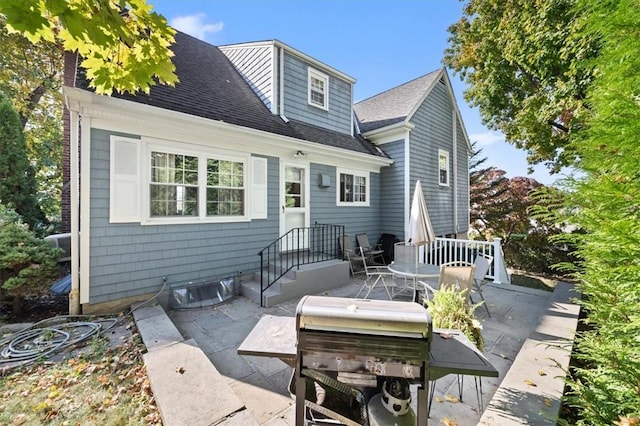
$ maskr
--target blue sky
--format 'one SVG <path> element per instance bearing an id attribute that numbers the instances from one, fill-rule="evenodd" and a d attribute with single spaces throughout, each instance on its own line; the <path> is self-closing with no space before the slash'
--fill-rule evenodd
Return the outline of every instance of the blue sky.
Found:
<path id="1" fill-rule="evenodd" d="M 448 36 L 447 28 L 460 18 L 463 3 L 456 0 L 303 0 L 147 0 L 155 10 L 165 16 L 173 27 L 215 45 L 277 39 L 357 79 L 354 89 L 355 101 L 361 100 L 411 80 L 441 67 Z M 527 175 L 526 153 L 504 142 L 503 134 L 488 130 L 482 123 L 478 111 L 470 108 L 463 98 L 464 85 L 457 76 L 450 73 L 460 110 L 471 141 L 478 141 L 488 159 L 485 164 L 505 170 L 508 177 L 529 176 L 548 186 L 557 176 L 550 176 L 542 166 L 537 167 L 532 175 Z"/>

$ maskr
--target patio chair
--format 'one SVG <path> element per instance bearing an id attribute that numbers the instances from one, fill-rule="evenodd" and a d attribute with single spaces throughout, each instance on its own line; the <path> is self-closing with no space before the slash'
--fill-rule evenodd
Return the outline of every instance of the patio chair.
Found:
<path id="1" fill-rule="evenodd" d="M 471 303 L 470 293 L 474 284 L 474 277 L 476 265 L 472 263 L 461 261 L 453 261 L 441 265 L 440 270 L 440 275 L 438 288 L 442 288 L 446 286 L 455 286 L 461 291 L 466 289 L 466 299 L 467 303 Z M 474 376 L 476 396 L 478 404 L 479 411 L 483 412 L 482 389 L 482 377 Z M 458 373 L 457 378 L 457 382 L 460 401 L 462 402 L 464 382 L 463 383 L 464 375 Z M 430 394 L 432 400 L 435 389 L 435 379 L 431 384 Z M 422 283 L 432 294 L 437 290 L 430 286 L 426 283 Z M 428 407 L 428 414 L 430 412 L 432 401 L 430 401 Z"/>
<path id="2" fill-rule="evenodd" d="M 359 257 L 353 246 L 351 236 L 347 234 L 341 236 L 339 236 L 338 239 L 339 246 L 341 251 L 343 260 L 349 261 L 351 276 L 355 276 L 356 274 L 364 272 L 364 265 L 360 256 Z"/>
<path id="3" fill-rule="evenodd" d="M 452 262 L 445 263 L 440 266 L 440 275 L 437 287 L 434 287 L 426 282 L 420 281 L 419 283 L 426 289 L 427 293 L 431 293 L 432 297 L 436 289 L 446 285 L 455 285 L 460 290 L 466 290 L 466 296 L 467 302 L 471 301 L 470 295 L 473 285 L 473 279 L 476 266 L 472 263 L 460 261 L 454 261 Z"/>
<path id="4" fill-rule="evenodd" d="M 418 264 L 418 247 L 408 244 L 404 242 L 399 242 L 394 245 L 394 257 L 393 261 L 396 263 L 403 263 Z M 402 293 L 408 290 L 414 291 L 413 286 L 414 281 L 403 276 L 404 282 L 404 287 L 400 290 L 398 294 Z"/>
<path id="5" fill-rule="evenodd" d="M 374 264 L 385 265 L 384 255 L 384 251 L 379 245 L 373 246 L 369 243 L 368 237 L 366 233 L 356 234 L 356 239 L 359 247 L 363 253 L 366 257 L 370 264 Z M 378 258 L 379 262 L 375 262 Z"/>
<path id="6" fill-rule="evenodd" d="M 366 256 L 361 249 L 360 254 L 366 275 L 366 278 L 361 288 L 354 298 L 358 298 L 361 293 L 366 289 L 366 293 L 363 298 L 366 299 L 378 283 L 381 282 L 390 300 L 392 299 L 392 293 L 389 289 L 389 286 L 386 281 L 390 278 L 393 282 L 393 286 L 395 286 L 395 282 L 393 274 L 385 266 L 375 265 L 368 266 L 367 263 Z"/>
<path id="7" fill-rule="evenodd" d="M 485 282 L 485 277 L 489 270 L 493 257 L 481 255 L 477 255 L 474 261 L 475 269 L 473 280 L 473 290 L 479 294 L 489 317 L 491 316 L 489 309 L 482 292 L 482 287 Z"/>

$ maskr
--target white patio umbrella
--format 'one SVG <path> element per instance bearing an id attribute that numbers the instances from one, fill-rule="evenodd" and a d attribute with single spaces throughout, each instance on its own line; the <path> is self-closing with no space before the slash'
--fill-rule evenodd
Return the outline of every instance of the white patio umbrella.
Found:
<path id="1" fill-rule="evenodd" d="M 435 235 L 429 217 L 420 181 L 419 179 L 416 184 L 413 196 L 410 214 L 408 235 L 407 238 L 408 243 L 418 246 L 421 245 L 425 245 L 432 241 L 435 241 Z"/>

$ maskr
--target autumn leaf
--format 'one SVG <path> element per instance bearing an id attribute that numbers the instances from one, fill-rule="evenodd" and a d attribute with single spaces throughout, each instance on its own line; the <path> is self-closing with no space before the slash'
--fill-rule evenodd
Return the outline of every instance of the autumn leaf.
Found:
<path id="1" fill-rule="evenodd" d="M 543 404 L 548 407 L 550 407 L 552 406 L 552 402 L 550 398 L 545 397 L 544 399 L 543 397 Z"/>
<path id="2" fill-rule="evenodd" d="M 537 384 L 531 380 L 529 379 L 527 379 L 523 382 L 526 384 L 533 387 L 537 387 Z"/>
<path id="3" fill-rule="evenodd" d="M 444 417 L 440 422 L 446 426 L 457 426 L 457 422 L 454 420 L 447 417 Z"/>
<path id="4" fill-rule="evenodd" d="M 448 394 L 445 396 L 446 401 L 453 403 L 457 403 L 460 402 L 458 398 L 452 395 Z"/>
<path id="5" fill-rule="evenodd" d="M 443 401 L 444 400 L 440 397 L 435 397 L 435 401 L 439 403 L 442 403 Z"/>
<path id="6" fill-rule="evenodd" d="M 547 375 L 545 371 L 541 370 L 539 370 L 538 373 L 539 376 L 545 376 Z"/>

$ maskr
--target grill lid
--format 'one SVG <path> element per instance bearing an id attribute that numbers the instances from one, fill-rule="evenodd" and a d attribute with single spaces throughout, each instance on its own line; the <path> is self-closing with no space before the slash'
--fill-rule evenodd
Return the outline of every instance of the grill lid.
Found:
<path id="1" fill-rule="evenodd" d="M 363 334 L 370 334 L 419 338 L 431 338 L 431 319 L 427 310 L 421 305 L 411 302 L 359 299 L 318 296 L 305 296 L 299 303 L 297 307 L 297 323 L 298 329 L 321 330 Z"/>

